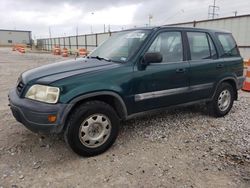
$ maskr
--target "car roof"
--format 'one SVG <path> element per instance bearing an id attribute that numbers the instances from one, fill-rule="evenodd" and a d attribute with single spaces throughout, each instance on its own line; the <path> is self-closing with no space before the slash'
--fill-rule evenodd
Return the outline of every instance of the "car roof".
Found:
<path id="1" fill-rule="evenodd" d="M 190 27 L 174 26 L 159 26 L 157 27 L 141 27 L 128 29 L 128 31 L 131 30 L 155 30 L 168 29 L 172 30 L 176 29 L 177 30 L 194 31 L 206 32 L 219 33 L 231 33 L 230 31 L 222 30 L 214 29 L 200 28 L 194 27 Z"/>

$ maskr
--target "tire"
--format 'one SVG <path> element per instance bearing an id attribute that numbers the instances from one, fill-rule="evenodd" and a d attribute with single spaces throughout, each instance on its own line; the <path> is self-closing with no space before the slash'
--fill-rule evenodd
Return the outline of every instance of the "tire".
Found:
<path id="1" fill-rule="evenodd" d="M 209 104 L 209 108 L 210 114 L 214 116 L 215 117 L 222 117 L 229 113 L 229 112 L 231 109 L 232 108 L 235 97 L 234 91 L 232 85 L 226 82 L 222 82 L 224 83 L 221 83 L 216 92 L 212 102 Z"/>
<path id="2" fill-rule="evenodd" d="M 66 129 L 64 133 L 64 137 L 66 142 L 74 152 L 81 156 L 94 156 L 102 153 L 109 149 L 115 141 L 118 135 L 120 121 L 116 113 L 113 108 L 109 105 L 103 102 L 99 101 L 91 101 L 83 104 L 73 111 L 71 116 L 69 118 Z"/>

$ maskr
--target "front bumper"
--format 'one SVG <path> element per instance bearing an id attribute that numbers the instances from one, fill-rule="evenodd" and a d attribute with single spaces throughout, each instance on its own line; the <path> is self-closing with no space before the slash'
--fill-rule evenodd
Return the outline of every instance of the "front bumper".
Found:
<path id="1" fill-rule="evenodd" d="M 53 133 L 60 133 L 63 129 L 64 124 L 67 113 L 67 108 L 68 110 L 69 105 L 65 104 L 48 104 L 28 99 L 24 98 L 20 98 L 17 94 L 15 89 L 12 89 L 9 93 L 9 102 L 12 113 L 16 120 L 21 123 L 30 130 L 34 132 Z M 57 119 L 55 123 L 51 123 L 47 120 L 49 115 L 56 115 Z"/>

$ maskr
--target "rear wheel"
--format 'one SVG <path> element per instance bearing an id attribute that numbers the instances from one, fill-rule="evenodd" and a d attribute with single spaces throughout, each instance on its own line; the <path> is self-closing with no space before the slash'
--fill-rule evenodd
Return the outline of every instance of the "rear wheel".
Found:
<path id="1" fill-rule="evenodd" d="M 100 154 L 107 150 L 115 141 L 117 137 L 119 129 L 119 119 L 113 108 L 109 105 L 103 102 L 99 101 L 90 101 L 78 107 L 72 114 L 68 122 L 66 130 L 64 136 L 66 141 L 73 151 L 82 156 L 92 156 Z"/>
<path id="2" fill-rule="evenodd" d="M 215 95 L 213 100 L 209 105 L 211 114 L 215 116 L 216 117 L 221 117 L 226 115 L 231 109 L 233 105 L 234 99 L 235 98 L 233 88 L 231 84 L 224 82 L 218 88 Z"/>

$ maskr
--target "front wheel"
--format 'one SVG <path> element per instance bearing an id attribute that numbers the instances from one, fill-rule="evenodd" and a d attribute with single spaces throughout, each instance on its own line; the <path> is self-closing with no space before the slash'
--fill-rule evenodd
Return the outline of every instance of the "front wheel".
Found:
<path id="1" fill-rule="evenodd" d="M 99 101 L 90 101 L 78 107 L 72 114 L 69 119 L 65 133 L 65 139 L 66 141 L 73 151 L 82 156 L 92 156 L 100 154 L 107 150 L 115 141 L 117 137 L 119 130 L 119 119 L 113 108 L 109 105 L 103 102 Z"/>
<path id="2" fill-rule="evenodd" d="M 214 97 L 213 101 L 209 104 L 211 106 L 209 106 L 211 114 L 215 116 L 216 117 L 221 117 L 226 115 L 231 109 L 233 105 L 234 99 L 235 98 L 233 88 L 231 84 L 227 83 L 222 83 L 218 88 Z"/>

